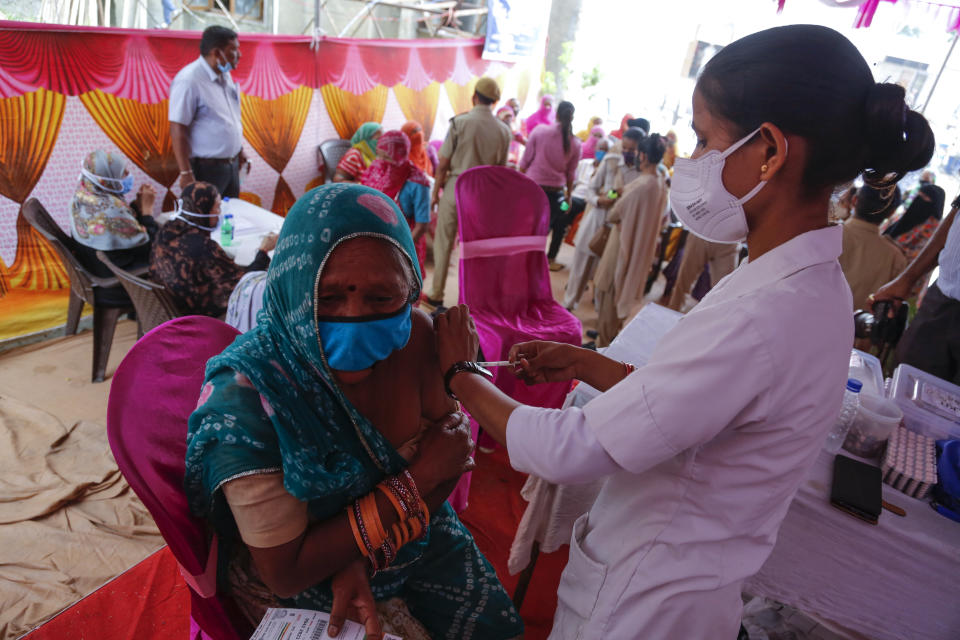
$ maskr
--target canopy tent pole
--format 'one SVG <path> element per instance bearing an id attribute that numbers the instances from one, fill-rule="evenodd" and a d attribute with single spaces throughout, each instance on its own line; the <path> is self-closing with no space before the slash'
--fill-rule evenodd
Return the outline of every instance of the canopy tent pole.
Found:
<path id="1" fill-rule="evenodd" d="M 925 102 L 919 113 L 924 113 L 929 104 L 944 71 L 950 59 L 954 49 L 960 36 L 960 26 L 955 31 L 953 40 L 940 68 Z"/>

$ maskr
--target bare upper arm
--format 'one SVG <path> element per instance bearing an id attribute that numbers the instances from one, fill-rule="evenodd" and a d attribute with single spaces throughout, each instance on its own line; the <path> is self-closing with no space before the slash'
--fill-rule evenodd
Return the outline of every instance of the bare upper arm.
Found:
<path id="1" fill-rule="evenodd" d="M 436 348 L 434 327 L 432 319 L 425 313 L 418 309 L 414 309 L 412 316 L 411 344 L 414 348 L 413 355 L 419 363 L 418 369 L 421 376 L 421 416 L 430 420 L 438 420 L 456 409 L 456 404 L 446 393 L 443 381 L 443 373 L 440 369 Z"/>

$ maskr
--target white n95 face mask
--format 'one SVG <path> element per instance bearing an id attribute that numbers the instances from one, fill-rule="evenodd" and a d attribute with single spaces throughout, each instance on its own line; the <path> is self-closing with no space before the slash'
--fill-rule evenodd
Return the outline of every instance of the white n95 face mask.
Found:
<path id="1" fill-rule="evenodd" d="M 708 241 L 722 243 L 736 243 L 746 238 L 748 230 L 746 217 L 743 205 L 753 197 L 766 185 L 766 181 L 762 181 L 743 197 L 737 198 L 728 192 L 723 184 L 722 174 L 726 158 L 754 137 L 761 130 L 758 128 L 723 151 L 712 150 L 695 159 L 676 157 L 671 184 L 669 198 L 673 211 L 690 232 Z"/>

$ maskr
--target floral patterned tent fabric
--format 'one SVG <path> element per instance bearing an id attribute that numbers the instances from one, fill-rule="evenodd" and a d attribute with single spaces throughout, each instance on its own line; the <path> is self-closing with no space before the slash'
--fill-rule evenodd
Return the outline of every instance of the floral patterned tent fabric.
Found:
<path id="1" fill-rule="evenodd" d="M 174 203 L 178 171 L 172 149 L 167 118 L 170 82 L 178 70 L 199 56 L 199 33 L 74 27 L 0 21 L 0 339 L 62 324 L 69 282 L 51 247 L 21 218 L 20 207 L 30 196 L 37 197 L 65 229 L 68 222 L 68 205 L 77 181 L 81 159 L 96 148 L 119 150 L 128 158 L 136 183 L 153 183 L 167 211 Z M 398 129 L 407 118 L 420 121 L 429 138 L 443 136 L 448 118 L 469 107 L 469 93 L 478 76 L 487 73 L 507 83 L 505 90 L 526 96 L 529 73 L 481 59 L 482 40 L 362 40 L 325 38 L 314 44 L 309 37 L 241 34 L 242 64 L 232 73 L 240 88 L 246 152 L 253 160 L 253 170 L 242 186 L 244 197 L 283 215 L 307 186 L 318 181 L 317 144 L 331 137 L 349 138 L 359 124 L 370 119 Z M 25 322 L 23 314 L 33 308 L 38 317 Z"/>

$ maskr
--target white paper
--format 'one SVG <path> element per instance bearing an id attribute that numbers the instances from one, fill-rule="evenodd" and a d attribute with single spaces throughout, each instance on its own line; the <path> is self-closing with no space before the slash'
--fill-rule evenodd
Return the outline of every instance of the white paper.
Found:
<path id="1" fill-rule="evenodd" d="M 644 306 L 606 349 L 601 350 L 602 354 L 615 360 L 621 360 L 639 367 L 646 365 L 657 344 L 663 336 L 673 328 L 683 315 L 666 307 L 651 303 Z M 582 407 L 601 392 L 584 383 L 580 383 L 569 395 L 564 406 Z"/>
<path id="2" fill-rule="evenodd" d="M 282 608 L 270 608 L 249 640 L 328 640 L 327 629 L 330 613 L 301 609 Z M 336 640 L 365 640 L 365 628 L 357 622 L 346 621 Z M 390 634 L 384 634 L 384 640 L 402 640 L 400 637 Z"/>

